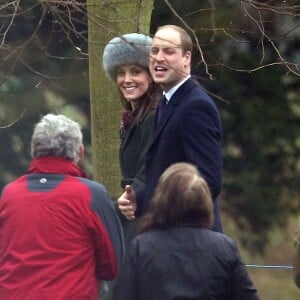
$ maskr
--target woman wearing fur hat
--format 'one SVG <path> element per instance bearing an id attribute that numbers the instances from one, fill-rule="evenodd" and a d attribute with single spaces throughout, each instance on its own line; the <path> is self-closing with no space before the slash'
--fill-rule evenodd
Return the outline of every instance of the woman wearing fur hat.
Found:
<path id="1" fill-rule="evenodd" d="M 130 33 L 119 37 L 116 37 L 109 41 L 104 50 L 103 59 L 103 67 L 107 77 L 111 80 L 115 82 L 120 93 L 121 102 L 124 108 L 122 115 L 120 130 L 120 149 L 119 160 L 122 177 L 121 185 L 131 184 L 134 188 L 144 182 L 144 171 L 145 159 L 147 151 L 151 142 L 154 123 L 156 105 L 161 94 L 159 86 L 154 83 L 148 69 L 149 58 L 152 39 L 148 36 L 136 33 Z M 135 235 L 136 223 L 127 220 L 120 214 L 123 221 L 125 238 L 127 245 Z"/>

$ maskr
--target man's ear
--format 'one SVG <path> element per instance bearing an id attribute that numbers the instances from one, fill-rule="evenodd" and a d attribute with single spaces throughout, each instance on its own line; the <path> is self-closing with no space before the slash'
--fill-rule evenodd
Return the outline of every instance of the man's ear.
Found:
<path id="1" fill-rule="evenodd" d="M 191 51 L 186 51 L 185 55 L 184 53 L 185 61 L 185 65 L 190 66 L 191 62 L 191 55 L 192 57 Z"/>
<path id="2" fill-rule="evenodd" d="M 82 145 L 81 143 L 79 150 L 79 156 L 78 154 L 79 160 L 82 160 L 84 157 L 85 152 L 84 147 L 83 143 Z"/>

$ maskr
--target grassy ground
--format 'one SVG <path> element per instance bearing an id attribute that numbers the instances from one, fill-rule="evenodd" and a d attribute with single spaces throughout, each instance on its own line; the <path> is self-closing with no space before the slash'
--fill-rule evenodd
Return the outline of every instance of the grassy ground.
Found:
<path id="1" fill-rule="evenodd" d="M 273 271 L 268 271 L 251 270 L 249 273 L 258 291 L 261 300 L 300 300 L 300 292 L 294 284 L 292 278 L 292 271 L 277 271 L 271 270 Z"/>
<path id="2" fill-rule="evenodd" d="M 248 268 L 249 274 L 257 289 L 261 300 L 300 300 L 300 291 L 293 282 L 293 270 L 273 269 L 264 269 Z M 252 256 L 247 250 L 240 247 L 242 255 L 246 264 L 278 265 L 292 265 L 293 255 L 293 241 L 295 232 L 297 225 L 297 220 L 292 218 L 286 228 L 276 228 L 271 234 L 270 242 L 267 247 L 265 254 L 262 256 Z M 232 222 L 228 219 L 223 220 L 225 232 L 229 235 L 234 238 L 234 233 L 235 229 Z"/>

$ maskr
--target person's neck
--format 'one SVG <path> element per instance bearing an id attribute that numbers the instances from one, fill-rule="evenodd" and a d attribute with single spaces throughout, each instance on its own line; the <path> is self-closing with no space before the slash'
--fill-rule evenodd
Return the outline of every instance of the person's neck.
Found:
<path id="1" fill-rule="evenodd" d="M 172 87 L 168 89 L 165 89 L 162 87 L 164 95 L 165 95 L 167 99 L 170 99 L 175 92 L 176 92 L 178 88 L 184 84 L 191 76 L 190 74 L 188 75 Z"/>
<path id="2" fill-rule="evenodd" d="M 134 111 L 138 109 L 139 105 L 138 106 L 138 101 L 130 101 L 130 105 L 133 112 Z"/>

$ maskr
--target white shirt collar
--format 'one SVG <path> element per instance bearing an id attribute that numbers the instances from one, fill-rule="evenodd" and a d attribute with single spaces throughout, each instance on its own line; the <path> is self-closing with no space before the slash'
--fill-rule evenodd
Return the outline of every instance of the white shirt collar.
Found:
<path id="1" fill-rule="evenodd" d="M 188 75 L 187 77 L 183 79 L 183 80 L 173 87 L 167 92 L 163 92 L 163 93 L 167 100 L 167 104 L 171 98 L 180 86 L 184 84 L 191 76 L 192 75 Z"/>

